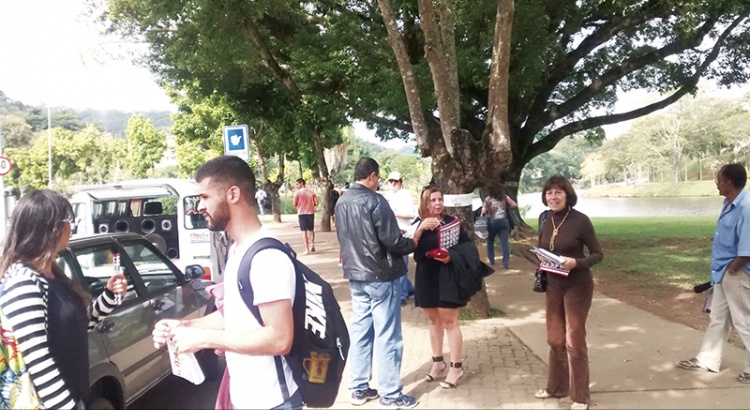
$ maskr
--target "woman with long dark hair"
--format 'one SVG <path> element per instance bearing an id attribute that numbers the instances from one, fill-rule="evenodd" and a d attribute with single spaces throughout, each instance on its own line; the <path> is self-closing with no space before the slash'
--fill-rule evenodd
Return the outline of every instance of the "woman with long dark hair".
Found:
<path id="1" fill-rule="evenodd" d="M 573 402 L 572 409 L 587 409 L 590 401 L 589 378 L 589 366 L 586 336 L 586 321 L 592 303 L 594 284 L 590 267 L 602 261 L 603 254 L 591 222 L 586 215 L 574 209 L 577 202 L 577 196 L 571 184 L 565 177 L 557 175 L 549 178 L 543 188 L 542 201 L 549 208 L 539 233 L 538 246 L 565 258 L 562 267 L 569 272 L 566 276 L 555 273 L 547 273 L 546 302 L 546 317 L 547 339 L 550 347 L 547 386 L 536 393 L 535 397 L 542 399 L 569 396 Z M 585 246 L 588 250 L 588 256 L 584 251 Z"/>
<path id="2" fill-rule="evenodd" d="M 481 213 L 488 217 L 487 226 L 488 231 L 487 246 L 487 253 L 490 266 L 495 264 L 494 248 L 495 236 L 499 237 L 503 256 L 502 261 L 502 265 L 504 269 L 509 269 L 510 251 L 509 238 L 511 227 L 509 209 L 517 207 L 516 202 L 506 195 L 505 191 L 501 184 L 497 183 L 493 183 L 488 188 L 488 192 L 484 199 Z"/>
<path id="3" fill-rule="evenodd" d="M 122 273 L 115 273 L 109 280 L 104 291 L 93 303 L 88 293 L 68 278 L 56 263 L 57 254 L 68 246 L 75 215 L 69 201 L 56 191 L 38 189 L 21 198 L 14 209 L 4 242 L 2 258 L 0 262 L 0 306 L 18 344 L 18 349 L 24 357 L 35 390 L 44 408 L 85 408 L 89 387 L 88 329 L 115 307 L 115 294 L 124 295 L 127 291 L 127 283 Z"/>

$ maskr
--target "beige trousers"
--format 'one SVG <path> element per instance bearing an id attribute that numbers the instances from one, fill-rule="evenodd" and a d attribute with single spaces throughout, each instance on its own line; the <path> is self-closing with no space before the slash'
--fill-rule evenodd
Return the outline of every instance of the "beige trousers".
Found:
<path id="1" fill-rule="evenodd" d="M 716 372 L 721 369 L 722 351 L 733 326 L 745 345 L 746 351 L 746 358 L 743 371 L 750 372 L 750 275 L 741 271 L 733 275 L 725 274 L 721 282 L 715 285 L 713 291 L 713 300 L 711 305 L 710 322 L 705 334 L 700 352 L 696 357 L 701 364 Z"/>

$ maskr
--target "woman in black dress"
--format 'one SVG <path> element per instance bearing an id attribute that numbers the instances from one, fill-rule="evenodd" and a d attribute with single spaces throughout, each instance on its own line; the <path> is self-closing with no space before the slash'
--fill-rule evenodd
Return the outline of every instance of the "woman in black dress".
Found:
<path id="1" fill-rule="evenodd" d="M 450 350 L 450 368 L 446 377 L 440 384 L 443 388 L 456 388 L 459 379 L 463 376 L 462 361 L 462 335 L 458 322 L 458 309 L 466 305 L 468 301 L 456 294 L 456 286 L 451 286 L 451 282 L 443 275 L 442 265 L 451 263 L 450 255 L 430 256 L 428 252 L 439 248 L 437 228 L 457 219 L 444 213 L 443 194 L 437 186 L 429 186 L 423 190 L 420 198 L 419 213 L 420 223 L 415 233 L 414 238 L 418 245 L 414 255 L 416 264 L 415 287 L 415 305 L 424 309 L 429 321 L 429 330 L 432 353 L 432 368 L 423 380 L 430 382 L 436 380 L 448 367 L 443 358 L 443 338 L 446 333 Z M 465 231 L 460 228 L 459 243 L 471 241 Z"/>

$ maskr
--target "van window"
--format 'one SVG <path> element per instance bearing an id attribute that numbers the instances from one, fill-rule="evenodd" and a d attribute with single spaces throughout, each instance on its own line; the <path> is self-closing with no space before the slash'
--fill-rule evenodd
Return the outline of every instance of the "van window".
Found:
<path id="1" fill-rule="evenodd" d="M 203 214 L 198 211 L 198 204 L 201 197 L 197 196 L 186 196 L 183 201 L 185 212 L 185 227 L 188 229 L 204 229 L 208 228 L 208 225 Z"/>

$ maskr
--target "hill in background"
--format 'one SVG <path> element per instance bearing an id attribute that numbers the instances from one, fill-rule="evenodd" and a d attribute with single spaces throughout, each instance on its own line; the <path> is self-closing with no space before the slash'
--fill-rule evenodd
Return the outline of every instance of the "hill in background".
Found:
<path id="1" fill-rule="evenodd" d="M 133 115 L 139 114 L 146 118 L 150 119 L 157 129 L 168 132 L 172 126 L 171 113 L 167 111 L 127 112 L 116 110 L 96 110 L 90 109 L 78 111 L 65 107 L 51 107 L 50 112 L 52 127 L 58 127 L 70 130 L 79 130 L 89 123 L 94 123 L 99 129 L 119 137 L 124 137 L 129 118 Z M 43 106 L 31 106 L 10 98 L 0 91 L 0 116 L 13 115 L 24 119 L 31 127 L 34 132 L 46 129 L 48 124 L 47 107 Z"/>

